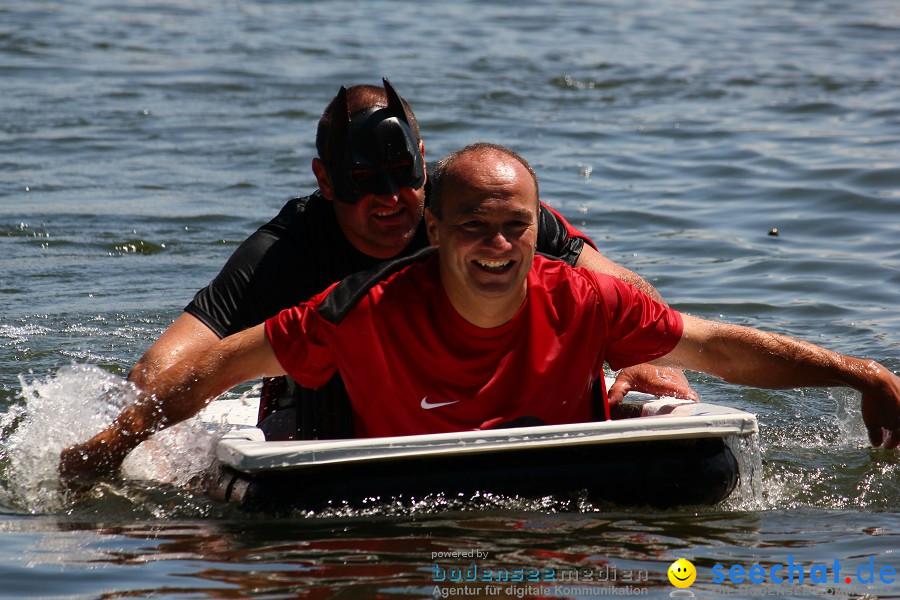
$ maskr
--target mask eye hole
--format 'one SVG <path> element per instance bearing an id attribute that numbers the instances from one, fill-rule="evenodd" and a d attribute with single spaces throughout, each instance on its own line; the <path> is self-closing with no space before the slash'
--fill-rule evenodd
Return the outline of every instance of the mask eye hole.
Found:
<path id="1" fill-rule="evenodd" d="M 408 158 L 404 158 L 397 161 L 388 166 L 388 170 L 394 179 L 406 183 L 414 179 L 413 170 L 414 164 L 412 160 Z"/>
<path id="2" fill-rule="evenodd" d="M 413 161 L 410 157 L 405 157 L 395 161 L 390 164 L 387 168 L 393 171 L 406 170 L 410 169 L 413 165 Z"/>
<path id="3" fill-rule="evenodd" d="M 376 177 L 377 173 L 374 169 L 355 169 L 351 172 L 351 176 L 354 181 L 360 183 L 365 183 L 370 182 Z"/>

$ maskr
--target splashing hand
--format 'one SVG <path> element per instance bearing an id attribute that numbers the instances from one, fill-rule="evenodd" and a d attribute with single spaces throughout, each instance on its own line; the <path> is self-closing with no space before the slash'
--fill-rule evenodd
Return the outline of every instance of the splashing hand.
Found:
<path id="1" fill-rule="evenodd" d="M 107 446 L 107 442 L 102 434 L 86 442 L 72 446 L 63 450 L 60 455 L 60 460 L 58 471 L 62 484 L 69 492 L 80 493 L 88 490 L 99 480 L 105 477 L 114 476 L 118 471 L 124 457 Z"/>
<path id="2" fill-rule="evenodd" d="M 888 450 L 900 447 L 900 378 L 878 364 L 877 385 L 870 390 L 863 391 L 861 409 L 863 420 L 867 429 L 871 444 L 876 447 L 881 446 Z"/>

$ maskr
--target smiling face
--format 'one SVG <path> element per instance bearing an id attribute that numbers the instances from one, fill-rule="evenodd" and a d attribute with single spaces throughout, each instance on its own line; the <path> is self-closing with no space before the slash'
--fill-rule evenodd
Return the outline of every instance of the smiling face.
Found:
<path id="1" fill-rule="evenodd" d="M 432 245 L 438 246 L 441 279 L 450 300 L 461 315 L 474 324 L 483 327 L 497 326 L 511 319 L 525 298 L 526 278 L 533 261 L 537 235 L 537 193 L 535 183 L 525 166 L 514 158 L 492 148 L 469 151 L 455 159 L 442 182 L 440 219 L 430 210 L 426 210 L 426 221 Z"/>
<path id="2" fill-rule="evenodd" d="M 670 581 L 675 587 L 682 588 L 688 587 L 694 583 L 697 574 L 696 569 L 692 563 L 685 559 L 678 559 L 668 568 L 668 577 Z"/>

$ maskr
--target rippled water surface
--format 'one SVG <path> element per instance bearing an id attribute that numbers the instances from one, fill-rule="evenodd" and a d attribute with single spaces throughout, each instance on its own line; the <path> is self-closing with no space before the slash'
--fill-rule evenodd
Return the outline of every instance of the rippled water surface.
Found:
<path id="1" fill-rule="evenodd" d="M 778 330 L 900 370 L 900 9 L 896 2 L 537 1 L 373 2 L 47 0 L 0 5 L 0 587 L 1 597 L 312 598 L 426 598 L 467 588 L 439 580 L 441 568 L 582 570 L 580 580 L 561 586 L 523 581 L 471 587 L 480 597 L 586 597 L 638 589 L 662 598 L 673 592 L 665 571 L 679 557 L 697 566 L 696 597 L 774 595 L 900 598 L 900 583 L 878 581 L 879 568 L 900 569 L 900 453 L 868 449 L 855 394 L 846 390 L 756 391 L 690 375 L 703 398 L 759 414 L 762 490 L 716 507 L 659 511 L 610 509 L 576 502 L 430 498 L 361 510 L 343 508 L 276 521 L 235 512 L 194 492 L 191 483 L 216 434 L 190 423 L 152 448 L 176 475 L 171 488 L 128 483 L 103 486 L 78 503 L 57 492 L 54 471 L 59 448 L 94 431 L 131 397 L 122 376 L 247 235 L 274 215 L 287 198 L 312 191 L 315 120 L 340 85 L 389 78 L 417 111 L 430 161 L 477 139 L 509 144 L 532 162 L 541 180 L 542 197 L 595 239 L 604 254 L 645 276 L 676 308 L 703 316 Z M 804 583 L 730 583 L 728 568 L 789 564 L 806 567 Z M 828 565 L 828 584 L 809 580 L 814 565 Z M 251 401 L 255 391 L 247 385 L 229 395 Z M 438 552 L 483 553 L 444 560 Z"/>

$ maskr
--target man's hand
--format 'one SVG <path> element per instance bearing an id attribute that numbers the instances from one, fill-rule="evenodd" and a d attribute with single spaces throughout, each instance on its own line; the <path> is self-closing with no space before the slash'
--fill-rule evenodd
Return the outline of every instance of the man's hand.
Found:
<path id="1" fill-rule="evenodd" d="M 880 369 L 878 376 L 879 385 L 870 391 L 862 391 L 862 399 L 861 412 L 872 445 L 876 447 L 881 446 L 887 449 L 893 449 L 900 446 L 900 379 L 882 366 L 878 365 Z"/>
<path id="2" fill-rule="evenodd" d="M 619 373 L 614 384 L 609 388 L 608 396 L 610 405 L 620 403 L 625 395 L 630 391 L 642 392 L 658 396 L 672 397 L 695 401 L 700 401 L 699 395 L 691 387 L 681 370 L 667 367 L 660 367 L 647 364 L 641 364 L 624 369 Z"/>
<path id="3" fill-rule="evenodd" d="M 85 492 L 95 483 L 102 478 L 116 475 L 125 456 L 120 452 L 112 451 L 105 448 L 106 444 L 104 439 L 98 436 L 89 441 L 66 448 L 61 452 L 58 473 L 65 488 L 71 492 Z"/>

